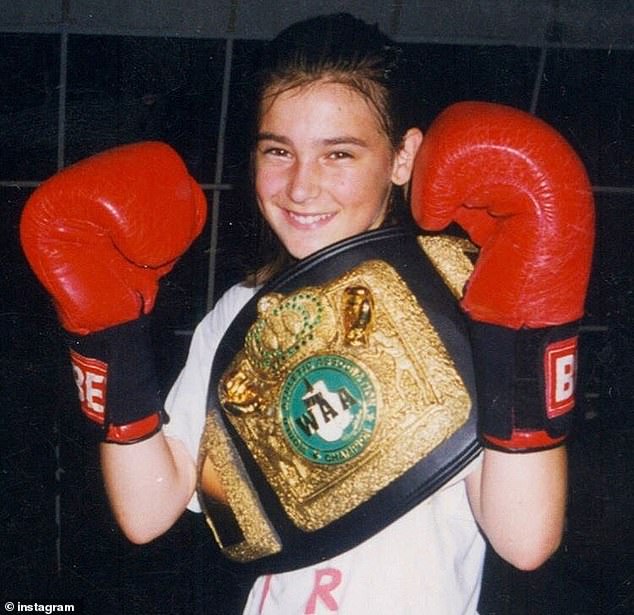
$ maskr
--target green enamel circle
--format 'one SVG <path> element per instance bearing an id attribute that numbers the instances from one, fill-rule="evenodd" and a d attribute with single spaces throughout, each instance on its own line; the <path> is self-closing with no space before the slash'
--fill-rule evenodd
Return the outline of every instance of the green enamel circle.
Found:
<path id="1" fill-rule="evenodd" d="M 311 357 L 301 362 L 290 372 L 283 385 L 281 393 L 281 420 L 283 431 L 289 443 L 296 452 L 311 462 L 328 465 L 336 465 L 348 462 L 360 455 L 369 443 L 375 428 L 377 419 L 376 392 L 372 381 L 364 369 L 356 363 L 345 357 L 330 354 Z"/>

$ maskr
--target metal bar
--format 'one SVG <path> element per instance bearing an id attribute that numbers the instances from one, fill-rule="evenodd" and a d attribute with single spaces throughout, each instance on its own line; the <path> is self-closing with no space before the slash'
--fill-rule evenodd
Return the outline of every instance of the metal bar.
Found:
<path id="1" fill-rule="evenodd" d="M 64 31 L 61 35 L 60 58 L 59 106 L 58 111 L 57 159 L 57 170 L 64 168 L 65 158 L 65 128 L 66 104 L 67 82 L 68 42 L 68 33 Z"/>
<path id="2" fill-rule="evenodd" d="M 233 41 L 229 38 L 226 42 L 224 72 L 217 147 L 217 151 L 214 184 L 222 186 L 222 180 L 224 160 L 224 145 L 226 130 L 233 50 Z M 216 254 L 218 243 L 218 231 L 220 196 L 222 191 L 214 188 L 212 200 L 211 223 L 209 250 L 207 294 L 206 304 L 209 310 L 213 305 L 216 261 Z"/>
<path id="3" fill-rule="evenodd" d="M 547 53 L 547 48 L 545 45 L 541 47 L 539 61 L 531 99 L 530 110 L 531 114 L 535 115 L 542 83 Z"/>

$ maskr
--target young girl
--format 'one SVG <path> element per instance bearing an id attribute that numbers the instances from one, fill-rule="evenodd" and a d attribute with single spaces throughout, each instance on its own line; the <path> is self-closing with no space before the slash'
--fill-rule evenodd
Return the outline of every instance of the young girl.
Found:
<path id="1" fill-rule="evenodd" d="M 196 494 L 196 460 L 205 417 L 210 370 L 218 342 L 236 314 L 264 282 L 287 265 L 337 241 L 406 217 L 403 196 L 423 134 L 407 122 L 406 82 L 400 72 L 399 51 L 378 30 L 345 14 L 314 19 L 291 27 L 270 44 L 259 79 L 257 130 L 252 156 L 255 192 L 259 211 L 277 242 L 278 254 L 249 282 L 232 287 L 197 327 L 186 364 L 165 403 L 171 421 L 152 437 L 132 445 L 101 444 L 105 484 L 117 519 L 129 539 L 138 543 L 148 542 L 170 528 L 186 508 L 201 511 Z M 304 569 L 259 578 L 252 589 L 244 613 L 255 614 L 341 613 L 346 614 L 476 613 L 486 541 L 504 558 L 522 570 L 538 567 L 558 546 L 562 532 L 566 487 L 566 462 L 564 446 L 547 451 L 517 455 L 487 449 L 445 487 L 369 540 L 335 558 Z"/>

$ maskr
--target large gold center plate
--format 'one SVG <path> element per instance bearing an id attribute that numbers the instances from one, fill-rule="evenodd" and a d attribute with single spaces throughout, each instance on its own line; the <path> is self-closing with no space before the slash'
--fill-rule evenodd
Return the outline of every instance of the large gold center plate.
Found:
<path id="1" fill-rule="evenodd" d="M 306 287 L 287 295 L 272 293 L 260 298 L 257 319 L 247 334 L 243 350 L 236 356 L 218 385 L 219 399 L 233 426 L 248 447 L 292 521 L 305 532 L 321 528 L 362 504 L 430 453 L 464 425 L 469 416 L 471 400 L 442 341 L 411 291 L 393 268 L 382 260 L 371 260 L 323 286 Z"/>

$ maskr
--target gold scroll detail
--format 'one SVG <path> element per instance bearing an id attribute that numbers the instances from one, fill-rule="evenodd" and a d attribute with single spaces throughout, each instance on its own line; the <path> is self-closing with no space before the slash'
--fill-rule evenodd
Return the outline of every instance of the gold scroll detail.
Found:
<path id="1" fill-rule="evenodd" d="M 219 398 L 231 422 L 275 491 L 287 514 L 299 528 L 309 531 L 323 527 L 360 505 L 400 476 L 457 431 L 468 419 L 471 402 L 453 362 L 434 328 L 407 286 L 392 267 L 382 261 L 366 261 L 348 273 L 321 287 L 307 287 L 285 296 L 276 293 L 263 297 L 258 308 L 258 318 L 247 335 L 244 349 L 237 355 L 219 384 Z M 284 432 L 280 407 L 281 391 L 288 376 L 302 361 L 319 356 L 340 357 L 343 362 L 357 366 L 369 379 L 376 403 L 376 418 L 369 441 L 365 442 L 362 451 L 339 463 L 330 464 L 316 463 L 298 453 Z M 243 513 L 233 508 L 237 518 Z"/>
<path id="2" fill-rule="evenodd" d="M 462 299 L 464 288 L 473 270 L 472 260 L 478 253 L 477 247 L 466 239 L 443 235 L 419 236 L 417 241 L 456 298 Z"/>

